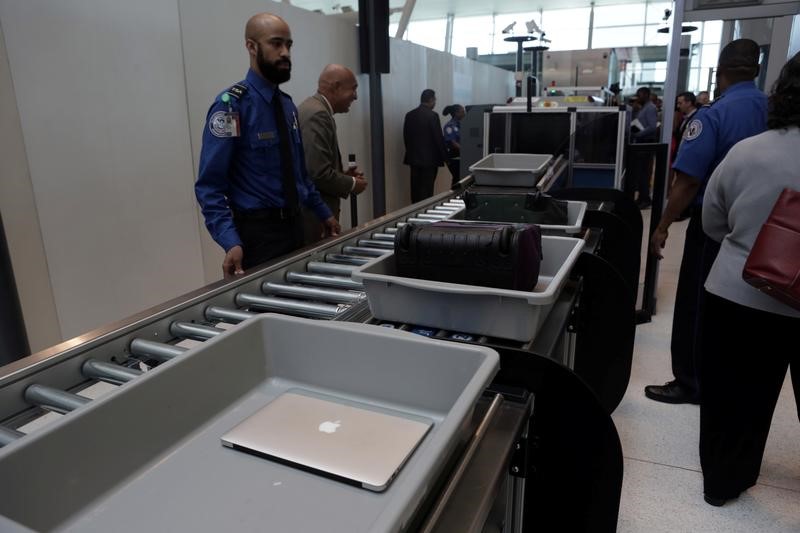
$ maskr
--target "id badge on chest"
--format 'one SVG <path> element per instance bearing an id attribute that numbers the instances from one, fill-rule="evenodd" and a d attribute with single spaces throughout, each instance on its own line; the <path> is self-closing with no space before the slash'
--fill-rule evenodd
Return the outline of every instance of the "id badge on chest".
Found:
<path id="1" fill-rule="evenodd" d="M 209 128 L 212 134 L 217 137 L 224 138 L 239 137 L 241 133 L 240 130 L 240 118 L 238 112 L 228 111 L 218 111 L 214 113 L 209 121 Z"/>

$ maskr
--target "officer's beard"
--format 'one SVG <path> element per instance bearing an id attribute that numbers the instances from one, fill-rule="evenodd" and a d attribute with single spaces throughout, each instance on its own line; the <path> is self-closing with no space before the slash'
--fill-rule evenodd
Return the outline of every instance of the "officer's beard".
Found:
<path id="1" fill-rule="evenodd" d="M 274 62 L 270 62 L 264 58 L 259 47 L 257 51 L 257 63 L 260 71 L 267 80 L 276 85 L 287 82 L 291 76 L 291 61 L 287 59 L 285 60 L 282 59 Z M 288 68 L 278 68 L 281 66 L 288 66 Z"/>

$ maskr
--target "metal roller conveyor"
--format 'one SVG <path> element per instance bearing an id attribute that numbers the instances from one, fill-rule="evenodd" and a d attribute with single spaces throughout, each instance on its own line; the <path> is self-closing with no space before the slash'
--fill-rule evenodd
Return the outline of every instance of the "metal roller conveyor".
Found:
<path id="1" fill-rule="evenodd" d="M 463 208 L 455 207 L 438 206 L 427 212 L 437 214 L 444 214 L 451 215 L 461 210 Z"/>
<path id="2" fill-rule="evenodd" d="M 434 221 L 438 220 L 442 220 L 446 219 L 448 215 L 442 214 L 435 214 L 431 213 L 427 212 L 429 213 L 424 213 L 418 214 L 419 219 L 420 218 L 434 220 Z"/>
<path id="3" fill-rule="evenodd" d="M 354 304 L 359 302 L 365 297 L 364 293 L 338 289 L 312 287 L 300 285 L 296 285 L 267 281 L 262 284 L 262 291 L 266 294 L 272 294 L 282 296 L 298 297 L 308 299 L 340 304 Z"/>
<path id="4" fill-rule="evenodd" d="M 209 320 L 218 320 L 230 323 L 239 323 L 258 315 L 257 313 L 253 313 L 246 311 L 215 306 L 210 306 L 205 311 L 205 317 Z"/>
<path id="5" fill-rule="evenodd" d="M 306 302 L 302 301 L 289 299 L 240 293 L 236 295 L 236 301 L 237 305 L 249 305 L 265 311 L 276 311 L 299 315 L 311 318 L 331 319 L 340 313 L 349 308 L 349 306 Z"/>
<path id="6" fill-rule="evenodd" d="M 389 249 L 394 249 L 393 236 L 391 241 L 375 239 L 361 239 L 357 241 L 358 245 L 362 247 L 367 247 Z"/>
<path id="7" fill-rule="evenodd" d="M 314 261 L 310 261 L 307 265 L 307 270 L 313 273 L 337 275 L 350 277 L 351 273 L 358 267 L 351 265 L 336 264 Z"/>
<path id="8" fill-rule="evenodd" d="M 396 232 L 396 228 L 394 232 L 378 233 L 374 233 L 372 236 L 373 239 L 385 241 L 394 241 Z"/>
<path id="9" fill-rule="evenodd" d="M 347 254 L 359 255 L 371 257 L 379 257 L 391 251 L 387 249 L 381 248 L 376 248 L 353 246 L 344 246 L 342 251 Z"/>
<path id="10" fill-rule="evenodd" d="M 143 372 L 137 369 L 122 366 L 117 364 L 109 363 L 93 359 L 88 359 L 82 366 L 82 373 L 87 377 L 110 383 L 117 385 L 130 381 L 142 374 Z"/>
<path id="11" fill-rule="evenodd" d="M 170 324 L 170 332 L 173 336 L 193 339 L 203 341 L 218 336 L 226 330 L 195 323 L 177 321 Z"/>
<path id="12" fill-rule="evenodd" d="M 292 272 L 286 273 L 286 280 L 293 283 L 309 284 L 326 287 L 331 287 L 343 289 L 363 290 L 363 284 L 348 277 L 319 274 Z"/>
<path id="13" fill-rule="evenodd" d="M 130 345 L 130 351 L 132 355 L 141 358 L 148 358 L 163 362 L 171 359 L 183 353 L 189 349 L 186 348 L 137 338 L 132 341 Z"/>
<path id="14" fill-rule="evenodd" d="M 434 222 L 435 220 L 416 217 L 412 217 L 407 219 L 407 222 L 411 223 L 424 224 L 429 224 Z"/>
<path id="15" fill-rule="evenodd" d="M 384 232 L 387 234 L 392 234 L 392 235 L 396 234 L 400 226 L 399 223 L 397 227 L 388 227 L 384 229 Z"/>
<path id="16" fill-rule="evenodd" d="M 325 254 L 325 262 L 353 265 L 359 266 L 367 263 L 369 259 L 357 256 L 342 254 Z"/>
<path id="17" fill-rule="evenodd" d="M 90 399 L 79 395 L 42 385 L 34 384 L 26 388 L 24 394 L 25 401 L 32 405 L 40 406 L 49 410 L 64 414 L 68 413 L 90 402 Z"/>
<path id="18" fill-rule="evenodd" d="M 25 436 L 25 433 L 9 428 L 0 425 L 0 447 L 7 445 L 21 437 Z"/>

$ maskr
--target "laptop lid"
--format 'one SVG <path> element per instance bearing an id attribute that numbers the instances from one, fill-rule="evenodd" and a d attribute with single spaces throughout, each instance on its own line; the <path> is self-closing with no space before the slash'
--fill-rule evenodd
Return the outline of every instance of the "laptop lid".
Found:
<path id="1" fill-rule="evenodd" d="M 343 403 L 333 398 L 311 396 L 295 389 L 284 393 L 222 436 L 222 445 L 375 491 L 384 491 L 396 474 L 431 427 L 433 422 L 420 417 L 408 418 L 415 415 L 390 414 Z"/>

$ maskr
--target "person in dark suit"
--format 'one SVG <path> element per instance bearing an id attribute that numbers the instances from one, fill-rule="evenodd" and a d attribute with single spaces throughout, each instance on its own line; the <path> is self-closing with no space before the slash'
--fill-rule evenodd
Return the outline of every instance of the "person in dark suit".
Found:
<path id="1" fill-rule="evenodd" d="M 403 163 L 410 166 L 411 188 L 411 199 L 413 204 L 433 195 L 434 183 L 439 167 L 443 166 L 446 159 L 446 149 L 438 114 L 433 111 L 436 103 L 435 91 L 426 88 L 421 95 L 420 106 L 408 112 L 404 118 L 403 135 L 406 152 Z"/>

